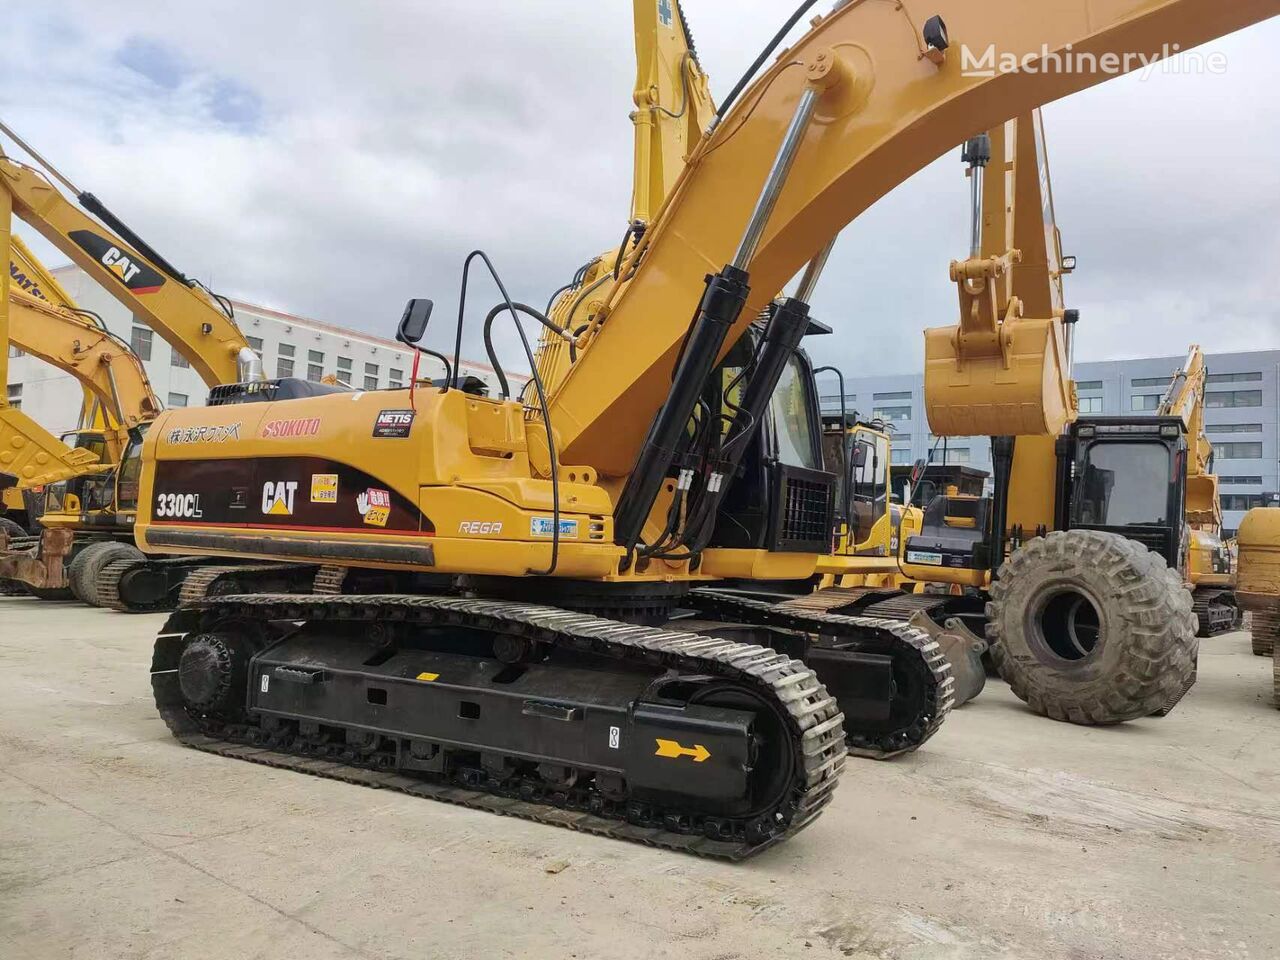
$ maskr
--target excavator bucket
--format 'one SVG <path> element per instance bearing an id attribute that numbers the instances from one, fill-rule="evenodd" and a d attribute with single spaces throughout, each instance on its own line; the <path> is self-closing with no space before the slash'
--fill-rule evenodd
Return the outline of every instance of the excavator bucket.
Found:
<path id="1" fill-rule="evenodd" d="M 925 386 L 926 411 L 931 430 L 938 435 L 969 436 L 1053 435 L 1061 432 L 1073 407 L 1069 377 L 1064 370 L 1066 360 L 1060 320 L 1020 319 L 999 324 L 994 333 L 986 336 L 965 333 L 960 325 L 925 330 L 926 359 Z"/>

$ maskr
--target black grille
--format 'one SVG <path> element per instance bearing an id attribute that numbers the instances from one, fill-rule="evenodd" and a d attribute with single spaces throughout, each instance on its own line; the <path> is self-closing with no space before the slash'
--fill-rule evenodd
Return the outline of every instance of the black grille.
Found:
<path id="1" fill-rule="evenodd" d="M 280 378 L 271 380 L 234 383 L 217 386 L 211 389 L 208 399 L 208 406 L 262 402 L 271 402 L 320 396 L 336 393 L 350 392 L 350 388 L 341 384 L 326 384 L 294 378 Z"/>
<path id="2" fill-rule="evenodd" d="M 271 381 L 262 382 L 244 382 L 215 386 L 210 391 L 207 402 L 209 406 L 213 406 L 251 402 L 269 402 L 275 399 L 278 392 L 278 383 Z"/>
<path id="3" fill-rule="evenodd" d="M 771 549 L 779 551 L 826 553 L 830 546 L 834 522 L 834 475 L 801 468 L 778 465 L 779 474 L 777 511 L 771 535 Z"/>

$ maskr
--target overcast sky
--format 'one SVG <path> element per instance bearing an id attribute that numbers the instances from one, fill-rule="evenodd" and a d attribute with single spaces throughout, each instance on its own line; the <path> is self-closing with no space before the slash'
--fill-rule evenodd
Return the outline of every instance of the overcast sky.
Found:
<path id="1" fill-rule="evenodd" d="M 44 0 L 12 15 L 0 71 L 0 115 L 82 188 L 95 193 L 178 266 L 232 297 L 388 335 L 409 296 L 429 296 L 438 302 L 433 341 L 453 327 L 462 257 L 475 246 L 489 251 L 516 298 L 540 304 L 582 261 L 617 242 L 627 217 L 631 178 L 630 96 L 634 75 L 630 4 L 623 1 L 370 2 L 226 0 L 199 3 Z M 1273 284 L 1280 265 L 1280 69 L 1280 22 L 1273 21 L 1213 44 L 1229 65 L 1221 76 L 1155 71 L 1109 82 L 1045 109 L 1059 223 L 1067 252 L 1080 258 L 1066 295 L 1082 314 L 1078 360 L 1180 354 L 1194 340 L 1211 352 L 1280 347 L 1280 318 Z M 956 303 L 946 264 L 967 249 L 967 186 L 956 153 L 943 157 L 872 208 L 842 234 L 814 307 L 836 330 L 821 352 L 852 375 L 920 370 L 923 327 L 955 322 Z M 685 9 L 714 92 L 721 97 L 791 10 L 791 0 L 685 0 Z M 496 297 L 476 286 L 472 326 Z"/>

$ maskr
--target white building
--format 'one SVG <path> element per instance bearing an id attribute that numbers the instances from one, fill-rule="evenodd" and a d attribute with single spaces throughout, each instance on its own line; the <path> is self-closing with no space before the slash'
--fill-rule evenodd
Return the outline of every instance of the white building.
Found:
<path id="1" fill-rule="evenodd" d="M 297 377 L 317 381 L 330 374 L 358 389 L 384 389 L 407 385 L 414 355 L 401 343 L 346 328 L 233 300 L 236 323 L 263 360 L 267 377 Z M 142 359 L 153 388 L 161 403 L 168 407 L 204 405 L 209 388 L 177 352 L 75 265 L 68 264 L 51 272 L 79 306 L 100 316 L 110 331 L 129 344 Z M 75 428 L 83 395 L 75 378 L 33 357 L 22 355 L 10 348 L 8 399 L 55 435 Z M 490 366 L 463 360 L 460 373 L 482 379 L 496 396 L 499 380 Z M 444 377 L 444 370 L 437 360 L 424 356 L 419 369 L 419 379 Z M 528 377 L 507 373 L 514 392 L 520 389 Z"/>

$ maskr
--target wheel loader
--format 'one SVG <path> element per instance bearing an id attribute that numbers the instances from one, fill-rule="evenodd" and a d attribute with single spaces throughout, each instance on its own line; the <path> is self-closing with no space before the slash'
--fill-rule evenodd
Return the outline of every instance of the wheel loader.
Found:
<path id="1" fill-rule="evenodd" d="M 721 103 L 647 223 L 633 223 L 613 263 L 592 262 L 544 312 L 513 299 L 483 251 L 465 258 L 453 360 L 461 350 L 472 272 L 483 272 L 500 292 L 481 329 L 491 349 L 493 324 L 530 318 L 547 332 L 539 355 L 523 340 L 534 376 L 524 396 L 479 397 L 450 386 L 283 399 L 286 382 L 223 388 L 208 408 L 165 412 L 144 443 L 137 537 L 149 551 L 327 563 L 333 570 L 312 594 L 212 596 L 176 611 L 158 636 L 151 672 L 157 707 L 178 740 L 199 749 L 704 855 L 744 858 L 790 837 L 828 806 L 850 746 L 884 754 L 912 748 L 936 728 L 939 686 L 926 637 L 905 625 L 742 595 L 717 584 L 809 581 L 831 548 L 835 478 L 820 466 L 816 426 L 803 415 L 804 378 L 795 376 L 796 348 L 810 323 L 806 298 L 779 294 L 806 263 L 805 296 L 836 233 L 890 188 L 972 134 L 1104 78 L 1083 73 L 970 76 L 951 39 L 1020 53 L 1069 47 L 1107 53 L 1200 43 L 1278 12 L 1280 3 L 1119 0 L 1102 9 L 1080 0 L 1046 3 L 1032 19 L 1014 2 L 937 2 L 929 18 L 895 4 L 842 3 Z M 1066 418 L 1062 316 L 995 316 L 951 336 L 949 357 L 975 374 L 946 407 L 981 433 L 1054 435 Z M 1106 542 L 1109 559 L 1135 565 L 1131 541 L 1106 530 L 1071 530 L 1014 544 L 1010 564 L 1039 550 Z M 421 345 L 432 308 L 415 299 L 401 317 L 400 340 Z M 283 436 L 266 424 L 304 417 L 319 423 L 315 436 Z M 385 578 L 387 593 L 341 593 L 350 574 Z M 1164 563 L 1153 553 L 1142 572 L 1165 585 Z M 764 437 L 767 410 L 777 403 L 776 435 Z M 987 430 L 992 401 L 1007 421 Z M 1189 598 L 1178 626 L 1191 630 Z M 787 30 L 756 61 L 769 61 Z"/>

